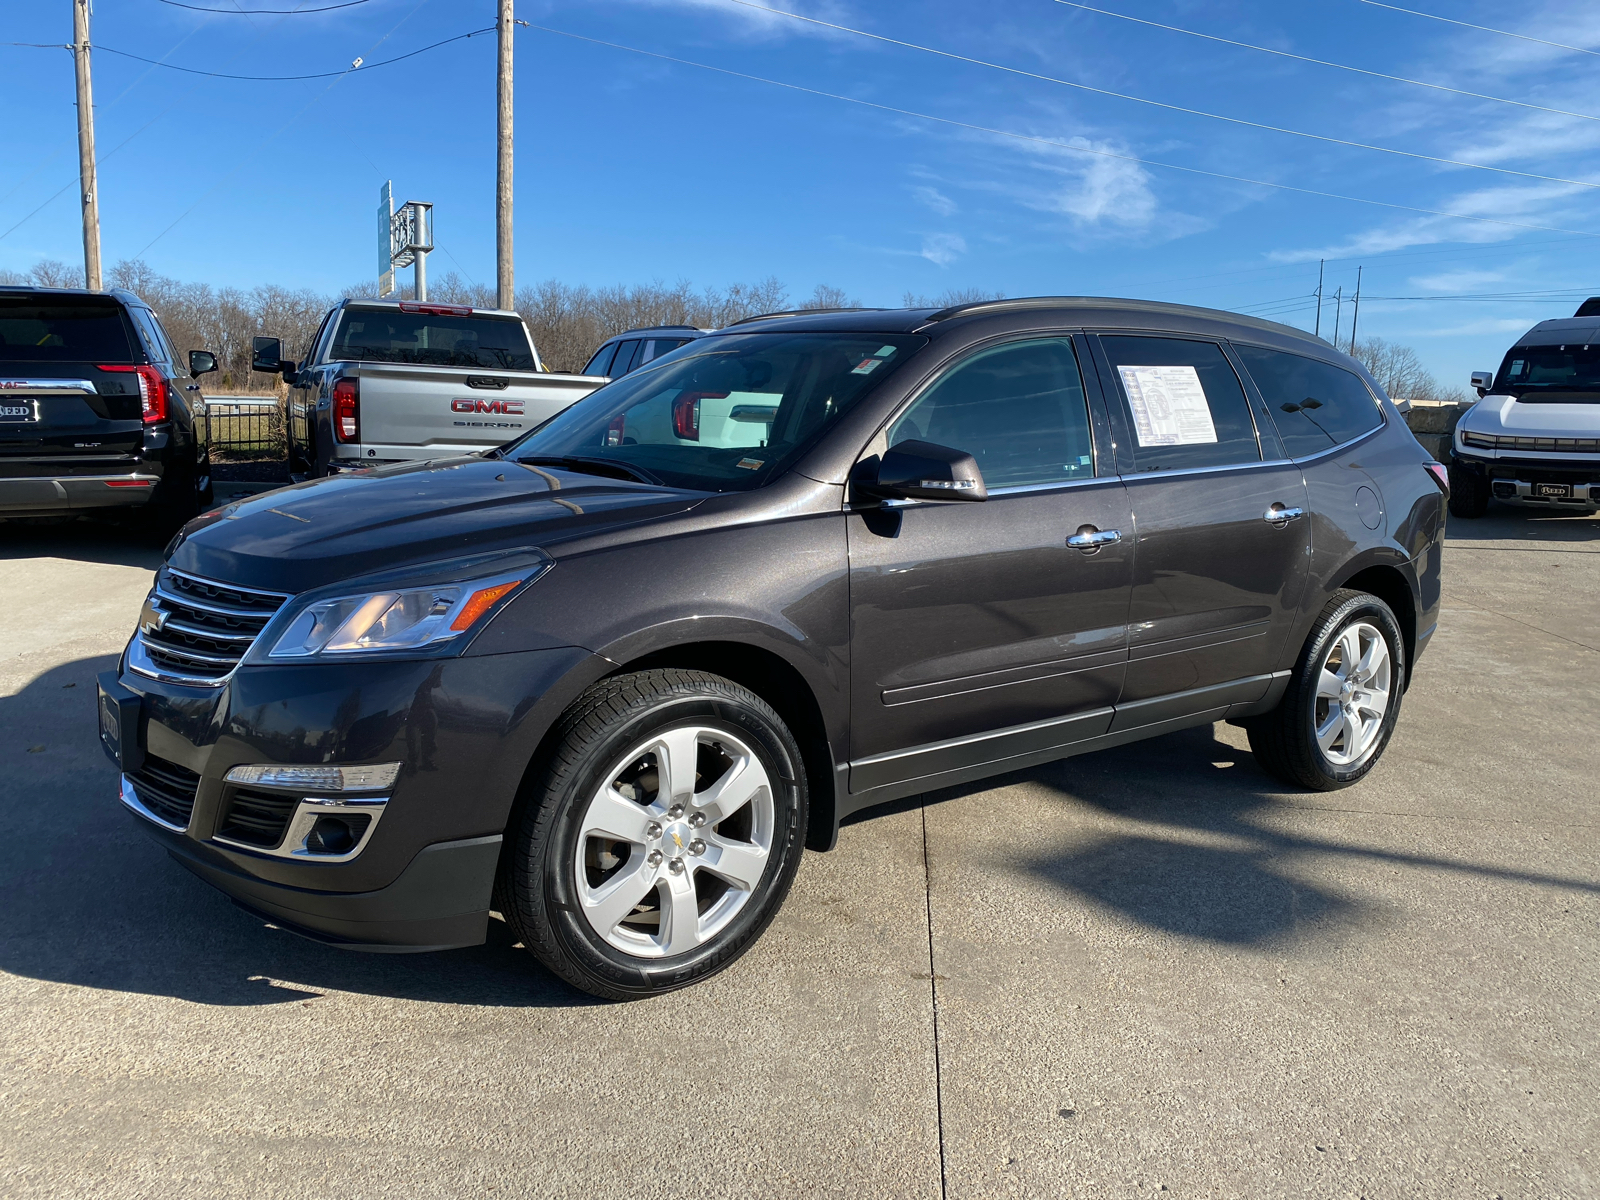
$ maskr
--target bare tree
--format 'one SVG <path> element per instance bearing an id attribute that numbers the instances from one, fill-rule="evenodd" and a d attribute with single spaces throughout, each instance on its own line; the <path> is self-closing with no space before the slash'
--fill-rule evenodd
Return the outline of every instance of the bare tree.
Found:
<path id="1" fill-rule="evenodd" d="M 961 305 L 1006 299 L 1006 293 L 974 287 L 961 289 L 948 289 L 934 296 L 918 294 L 908 291 L 903 294 L 903 306 L 907 308 L 935 308 L 939 309 Z"/>
<path id="2" fill-rule="evenodd" d="M 1391 397 L 1426 400 L 1459 400 L 1465 395 L 1462 389 L 1442 387 L 1433 375 L 1425 369 L 1413 348 L 1374 336 L 1356 341 L 1351 355 L 1366 368 Z"/>
<path id="3" fill-rule="evenodd" d="M 824 284 L 818 284 L 811 297 L 798 306 L 803 310 L 838 309 L 859 308 L 863 305 L 859 299 L 849 297 L 847 292 L 843 289 Z"/>
<path id="4" fill-rule="evenodd" d="M 36 286 L 45 287 L 76 288 L 84 288 L 84 276 L 81 268 L 72 267 L 58 260 L 46 259 L 34 264 L 26 273 L 28 281 Z"/>

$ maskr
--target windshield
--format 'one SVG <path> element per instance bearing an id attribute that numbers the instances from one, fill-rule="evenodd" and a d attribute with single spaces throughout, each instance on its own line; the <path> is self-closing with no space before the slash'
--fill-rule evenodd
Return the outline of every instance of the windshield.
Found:
<path id="1" fill-rule="evenodd" d="M 1493 389 L 1496 394 L 1516 396 L 1523 403 L 1600 403 L 1600 347 L 1570 345 L 1516 346 L 1507 355 Z"/>
<path id="2" fill-rule="evenodd" d="M 753 489 L 767 483 L 928 340 L 922 336 L 855 333 L 747 334 L 708 337 L 595 392 L 506 449 L 505 457 L 524 463 L 583 458 L 615 471 L 677 487 L 718 492 Z"/>
<path id="3" fill-rule="evenodd" d="M 62 301 L 43 302 L 31 298 L 0 300 L 0 361 L 62 362 L 83 360 L 88 362 L 127 363 L 132 361 L 131 345 L 120 307 L 102 301 L 74 302 Z"/>
<path id="4" fill-rule="evenodd" d="M 364 361 L 529 371 L 535 369 L 532 349 L 521 321 L 503 317 L 410 313 L 395 309 L 354 309 L 346 309 L 336 337 L 328 353 L 328 361 Z"/>

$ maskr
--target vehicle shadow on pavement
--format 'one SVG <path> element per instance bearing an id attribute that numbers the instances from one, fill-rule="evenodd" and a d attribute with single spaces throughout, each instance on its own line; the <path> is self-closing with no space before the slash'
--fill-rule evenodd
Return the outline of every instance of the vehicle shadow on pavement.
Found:
<path id="1" fill-rule="evenodd" d="M 0 522 L 0 560 L 56 558 L 123 566 L 143 567 L 154 572 L 161 564 L 167 537 L 125 525 L 82 518 L 68 521 L 34 524 L 11 521 Z"/>
<path id="2" fill-rule="evenodd" d="M 990 788 L 1021 784 L 1049 789 L 1063 805 L 1090 810 L 1137 827 L 1123 831 L 1092 829 L 1076 844 L 1016 859 L 1022 868 L 1073 895 L 1154 929 L 1220 944 L 1267 946 L 1327 934 L 1373 915 L 1374 902 L 1326 891 L 1293 875 L 1295 862 L 1311 857 L 1368 861 L 1600 894 L 1600 883 L 1286 832 L 1275 818 L 1318 807 L 1360 811 L 1361 803 L 1306 792 L 1306 805 L 1284 800 L 1284 785 L 1261 770 L 1250 753 L 1216 739 L 1213 727 L 1200 727 L 1134 745 L 1055 762 L 969 787 L 927 794 L 926 803 L 951 801 Z M 1060 844 L 1060 838 L 1044 834 L 1040 842 Z"/>
<path id="3" fill-rule="evenodd" d="M 1505 540 L 1544 543 L 1592 543 L 1600 540 L 1600 517 L 1583 512 L 1533 508 L 1492 502 L 1486 515 L 1477 519 L 1449 518 L 1446 524 L 1446 544 Z"/>
<path id="4" fill-rule="evenodd" d="M 0 819 L 10 832 L 0 850 L 0 970 L 19 976 L 86 987 L 167 996 L 202 1004 L 244 1006 L 312 1000 L 325 992 L 346 992 L 428 1002 L 488 1006 L 563 1007 L 601 1003 L 561 983 L 520 948 L 502 923 L 493 920 L 484 946 L 426 955 L 376 955 L 335 950 L 268 926 L 232 903 L 168 857 L 117 799 L 115 770 L 98 748 L 93 675 L 116 666 L 116 657 L 108 655 L 66 663 L 39 676 L 16 695 L 0 698 Z"/>

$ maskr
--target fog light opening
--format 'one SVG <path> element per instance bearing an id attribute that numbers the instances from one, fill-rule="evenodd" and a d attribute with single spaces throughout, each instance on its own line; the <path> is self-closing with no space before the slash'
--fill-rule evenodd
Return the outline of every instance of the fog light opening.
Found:
<path id="1" fill-rule="evenodd" d="M 1492 489 L 1495 498 L 1504 499 L 1514 498 L 1518 492 L 1514 483 L 1495 482 Z"/>
<path id="2" fill-rule="evenodd" d="M 371 820 L 371 816 L 367 814 L 346 815 L 318 817 L 305 839 L 305 850 L 311 854 L 344 855 L 352 851 L 360 842 Z"/>

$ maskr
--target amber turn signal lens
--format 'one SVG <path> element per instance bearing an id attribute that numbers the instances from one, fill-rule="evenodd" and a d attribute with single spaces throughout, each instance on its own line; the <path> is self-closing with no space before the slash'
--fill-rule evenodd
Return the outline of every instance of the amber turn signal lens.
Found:
<path id="1" fill-rule="evenodd" d="M 463 631 L 469 628 L 491 607 L 501 598 L 520 585 L 520 581 L 513 581 L 478 591 L 470 597 L 450 626 L 453 631 Z"/>

